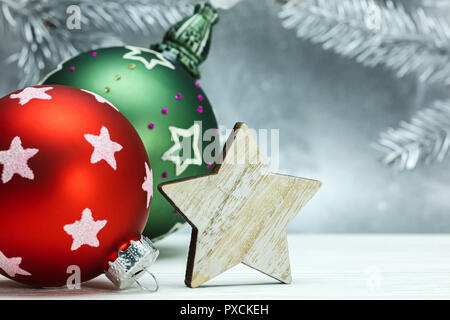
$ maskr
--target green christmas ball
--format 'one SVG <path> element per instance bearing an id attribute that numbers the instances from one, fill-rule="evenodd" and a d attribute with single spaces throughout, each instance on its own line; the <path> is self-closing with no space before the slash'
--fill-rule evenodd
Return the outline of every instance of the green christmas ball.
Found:
<path id="1" fill-rule="evenodd" d="M 207 97 L 196 80 L 183 64 L 175 59 L 171 59 L 157 51 L 130 46 L 99 49 L 81 54 L 62 63 L 42 81 L 44 85 L 57 84 L 75 87 L 93 92 L 108 100 L 123 113 L 134 126 L 142 139 L 147 150 L 153 171 L 154 190 L 149 219 L 144 235 L 157 240 L 178 229 L 184 224 L 184 220 L 158 191 L 156 187 L 159 183 L 181 178 L 210 173 L 212 164 L 203 156 L 203 151 L 213 141 L 206 141 L 203 136 L 208 129 L 216 133 L 218 127 L 213 110 Z M 218 134 L 210 139 L 218 139 Z"/>

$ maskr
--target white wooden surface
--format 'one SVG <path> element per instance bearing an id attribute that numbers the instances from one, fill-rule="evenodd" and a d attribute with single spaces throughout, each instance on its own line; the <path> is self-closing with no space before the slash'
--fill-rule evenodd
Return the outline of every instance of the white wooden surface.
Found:
<path id="1" fill-rule="evenodd" d="M 290 285 L 278 283 L 274 280 L 244 265 L 239 265 L 198 288 L 192 289 L 184 286 L 184 280 L 187 252 L 189 244 L 189 233 L 173 235 L 157 244 L 162 253 L 152 269 L 160 281 L 161 289 L 156 293 L 147 293 L 134 289 L 123 292 L 116 292 L 106 278 L 102 276 L 84 284 L 80 290 L 56 289 L 30 289 L 0 276 L 0 299 L 10 298 L 15 299 L 31 298 L 50 299 L 241 299 L 450 299 L 450 235 L 288 235 L 293 281 Z M 151 285 L 150 276 L 141 282 Z"/>

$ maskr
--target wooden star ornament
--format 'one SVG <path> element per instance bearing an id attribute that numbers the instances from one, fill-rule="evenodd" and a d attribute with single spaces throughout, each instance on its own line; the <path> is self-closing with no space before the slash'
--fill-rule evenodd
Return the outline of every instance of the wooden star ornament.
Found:
<path id="1" fill-rule="evenodd" d="M 247 125 L 243 123 L 237 123 L 225 146 L 217 164 L 210 175 L 177 180 L 161 184 L 157 187 L 193 228 L 187 266 L 185 284 L 190 287 L 197 287 L 241 262 L 284 283 L 291 283 L 291 277 L 286 229 L 287 225 L 313 196 L 321 186 L 321 182 L 312 180 L 270 173 L 258 149 L 257 143 Z"/>

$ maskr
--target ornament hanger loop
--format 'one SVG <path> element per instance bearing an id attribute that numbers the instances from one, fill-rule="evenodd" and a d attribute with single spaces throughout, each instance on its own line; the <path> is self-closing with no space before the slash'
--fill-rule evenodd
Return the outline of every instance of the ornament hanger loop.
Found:
<path id="1" fill-rule="evenodd" d="M 159 289 L 159 283 L 155 275 L 147 270 L 148 269 L 145 269 L 145 273 L 146 271 L 153 279 L 155 283 L 155 288 L 151 289 L 147 287 L 142 285 L 138 280 L 135 280 L 136 284 L 143 290 L 151 292 L 157 292 Z"/>

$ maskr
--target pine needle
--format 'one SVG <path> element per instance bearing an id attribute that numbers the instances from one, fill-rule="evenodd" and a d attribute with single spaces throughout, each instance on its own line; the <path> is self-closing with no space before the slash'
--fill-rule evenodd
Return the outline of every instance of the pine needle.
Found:
<path id="1" fill-rule="evenodd" d="M 398 129 L 391 128 L 380 134 L 380 138 L 374 147 L 384 153 L 383 163 L 395 165 L 401 170 L 410 170 L 416 168 L 419 163 L 429 164 L 433 162 L 441 162 L 447 157 L 450 146 L 450 100 L 444 101 L 436 101 L 431 107 L 421 110 L 414 116 L 410 122 L 401 122 Z"/>
<path id="2" fill-rule="evenodd" d="M 297 37 L 321 44 L 324 49 L 331 50 L 344 57 L 354 59 L 359 63 L 369 67 L 381 65 L 394 71 L 399 78 L 409 74 L 417 74 L 421 81 L 430 81 L 450 84 L 450 28 L 446 20 L 436 14 L 426 11 L 422 8 L 417 8 L 407 11 L 402 5 L 389 0 L 382 2 L 371 0 L 292 0 L 284 5 L 279 15 L 285 28 L 296 30 Z"/>
<path id="3" fill-rule="evenodd" d="M 192 10 L 192 3 L 187 0 L 167 0 L 163 1 L 147 0 L 107 0 L 103 1 L 83 0 L 0 0 L 0 27 L 2 31 L 11 33 L 21 41 L 22 47 L 20 51 L 15 53 L 8 58 L 7 62 L 16 63 L 20 71 L 19 75 L 20 79 L 19 87 L 36 84 L 48 69 L 54 67 L 60 62 L 81 52 L 97 48 L 123 44 L 125 39 L 118 38 L 117 34 L 124 32 L 146 34 L 157 28 L 165 29 L 182 18 Z M 81 30 L 69 30 L 66 25 L 68 17 L 67 8 L 73 5 L 79 6 L 81 13 Z"/>

